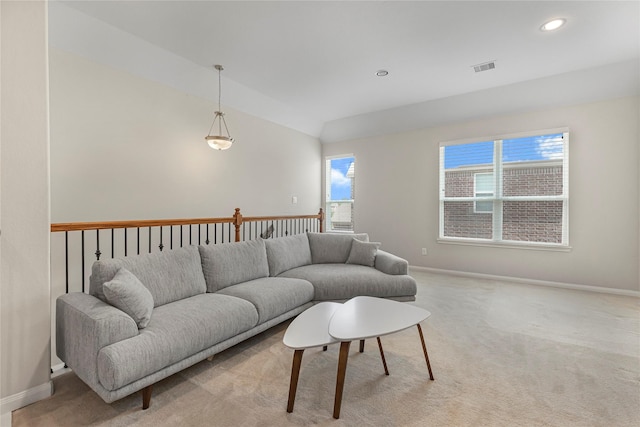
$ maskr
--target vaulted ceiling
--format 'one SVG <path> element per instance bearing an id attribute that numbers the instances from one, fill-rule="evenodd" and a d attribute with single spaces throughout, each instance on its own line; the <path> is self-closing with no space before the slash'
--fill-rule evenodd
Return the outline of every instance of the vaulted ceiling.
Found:
<path id="1" fill-rule="evenodd" d="M 498 113 L 638 93 L 640 53 L 640 3 L 636 1 L 495 1 L 296 1 L 50 1 L 50 44 L 210 99 L 217 99 L 217 75 L 212 65 L 223 64 L 223 104 L 271 120 L 318 137 L 327 142 L 413 128 Z M 553 32 L 541 32 L 540 26 L 552 18 L 566 18 L 566 25 Z M 472 65 L 495 60 L 495 69 L 476 73 Z M 388 70 L 386 77 L 375 76 L 377 70 Z"/>

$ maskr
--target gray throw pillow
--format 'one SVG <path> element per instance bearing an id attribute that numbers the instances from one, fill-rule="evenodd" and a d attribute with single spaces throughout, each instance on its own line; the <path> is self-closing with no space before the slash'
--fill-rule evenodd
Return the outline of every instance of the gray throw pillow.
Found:
<path id="1" fill-rule="evenodd" d="M 353 239 L 350 253 L 346 263 L 349 264 L 357 264 L 374 267 L 375 259 L 380 243 L 376 242 L 363 242 L 357 239 Z"/>
<path id="2" fill-rule="evenodd" d="M 120 268 L 112 280 L 103 284 L 103 290 L 108 303 L 123 311 L 133 318 L 139 329 L 145 328 L 149 323 L 154 305 L 154 301 L 150 292 L 140 281 L 134 274 L 123 268 Z"/>

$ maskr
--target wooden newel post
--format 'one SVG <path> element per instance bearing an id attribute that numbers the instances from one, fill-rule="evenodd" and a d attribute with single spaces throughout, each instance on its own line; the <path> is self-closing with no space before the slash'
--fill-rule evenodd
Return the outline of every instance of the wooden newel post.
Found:
<path id="1" fill-rule="evenodd" d="M 319 211 L 318 216 L 319 214 L 319 229 L 320 233 L 324 232 L 324 224 L 325 216 L 324 212 L 322 208 L 320 208 Z"/>
<path id="2" fill-rule="evenodd" d="M 243 218 L 241 213 L 240 212 L 240 208 L 235 208 L 235 212 L 233 216 L 234 220 L 235 230 L 235 242 L 240 242 L 240 227 L 243 221 Z"/>

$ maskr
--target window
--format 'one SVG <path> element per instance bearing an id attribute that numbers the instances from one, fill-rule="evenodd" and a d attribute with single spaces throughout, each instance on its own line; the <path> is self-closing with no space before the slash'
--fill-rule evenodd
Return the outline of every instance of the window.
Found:
<path id="1" fill-rule="evenodd" d="M 569 134 L 565 129 L 477 142 L 453 142 L 440 144 L 440 218 L 440 241 L 447 241 L 554 246 L 568 246 L 568 144 Z"/>
<path id="2" fill-rule="evenodd" d="M 326 219 L 327 231 L 353 231 L 353 216 L 355 181 L 355 158 L 351 155 L 345 156 L 326 158 L 326 167 L 325 171 L 326 179 Z"/>
<path id="3" fill-rule="evenodd" d="M 494 180 L 493 173 L 474 173 L 474 194 L 476 198 L 487 197 L 493 197 L 494 193 Z M 477 213 L 493 213 L 493 201 L 476 201 L 474 204 L 474 211 Z"/>

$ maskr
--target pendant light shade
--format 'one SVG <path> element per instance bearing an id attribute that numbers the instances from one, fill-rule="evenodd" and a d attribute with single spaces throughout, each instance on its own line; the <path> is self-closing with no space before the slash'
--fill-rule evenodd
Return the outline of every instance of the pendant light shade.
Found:
<path id="1" fill-rule="evenodd" d="M 217 150 L 225 150 L 231 147 L 234 141 L 234 139 L 230 136 L 226 122 L 224 118 L 224 114 L 221 110 L 221 72 L 224 68 L 220 65 L 215 65 L 215 69 L 218 70 L 218 111 L 214 111 L 214 119 L 208 134 L 205 139 L 210 147 Z M 216 120 L 218 123 L 217 130 L 217 134 L 212 135 L 212 132 L 215 132 L 216 128 Z M 223 124 L 226 135 L 223 134 Z"/>

